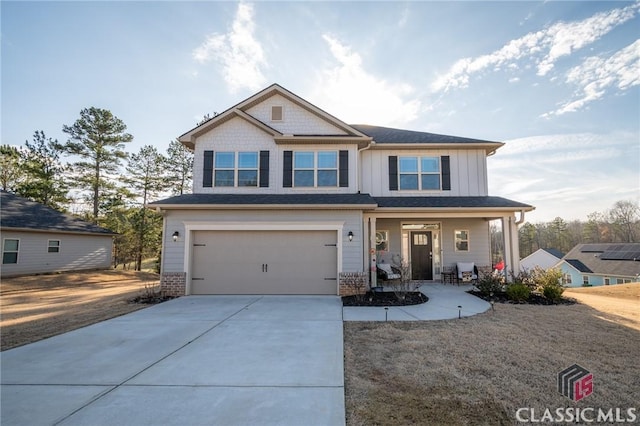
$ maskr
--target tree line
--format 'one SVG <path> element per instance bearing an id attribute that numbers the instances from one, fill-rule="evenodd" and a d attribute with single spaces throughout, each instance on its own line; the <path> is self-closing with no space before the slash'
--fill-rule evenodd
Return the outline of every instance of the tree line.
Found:
<path id="1" fill-rule="evenodd" d="M 593 212 L 587 216 L 587 221 L 576 220 L 566 221 L 560 217 L 548 222 L 532 223 L 526 222 L 519 229 L 519 245 L 520 257 L 523 258 L 540 249 L 556 249 L 565 254 L 578 244 L 585 243 L 621 243 L 640 242 L 640 207 L 637 201 L 631 200 L 619 200 L 611 208 L 603 212 Z M 494 222 L 491 226 L 491 244 L 494 263 L 503 258 L 503 249 L 502 230 Z"/>
<path id="2" fill-rule="evenodd" d="M 82 110 L 78 119 L 72 125 L 63 125 L 62 130 L 69 138 L 63 144 L 56 139 L 47 138 L 43 130 L 35 131 L 32 140 L 19 147 L 7 145 L 0 145 L 0 185 L 4 190 L 46 205 L 57 210 L 74 213 L 86 220 L 116 232 L 113 260 L 114 266 L 134 264 L 135 271 L 141 269 L 143 259 L 158 256 L 161 246 L 162 219 L 160 215 L 144 207 L 148 203 L 163 197 L 182 194 L 190 190 L 192 176 L 193 154 L 176 140 L 171 141 L 166 153 L 160 153 L 154 145 L 144 145 L 137 153 L 129 154 L 124 148 L 133 141 L 133 136 L 126 132 L 127 125 L 108 110 L 93 107 Z"/>

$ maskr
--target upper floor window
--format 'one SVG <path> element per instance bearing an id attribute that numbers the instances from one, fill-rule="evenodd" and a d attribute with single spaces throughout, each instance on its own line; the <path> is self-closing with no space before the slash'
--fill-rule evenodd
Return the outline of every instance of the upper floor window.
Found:
<path id="1" fill-rule="evenodd" d="M 214 185 L 217 187 L 258 187 L 258 152 L 215 152 L 214 165 Z"/>
<path id="2" fill-rule="evenodd" d="M 283 106 L 272 106 L 271 109 L 271 121 L 282 121 L 283 119 Z"/>
<path id="3" fill-rule="evenodd" d="M 3 246 L 3 255 L 2 264 L 18 264 L 19 243 L 19 239 L 10 239 L 6 238 L 8 239 L 4 239 Z"/>
<path id="4" fill-rule="evenodd" d="M 440 157 L 399 157 L 399 190 L 440 190 L 441 186 Z"/>
<path id="5" fill-rule="evenodd" d="M 334 151 L 322 151 L 320 152 L 295 152 L 293 160 L 293 171 L 294 187 L 338 187 L 338 153 Z"/>

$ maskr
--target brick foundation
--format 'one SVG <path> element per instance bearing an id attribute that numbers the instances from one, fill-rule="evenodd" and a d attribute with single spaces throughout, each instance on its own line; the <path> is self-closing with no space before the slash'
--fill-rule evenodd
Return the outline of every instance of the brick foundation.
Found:
<path id="1" fill-rule="evenodd" d="M 166 272 L 162 274 L 161 281 L 161 291 L 164 295 L 171 296 L 184 296 L 186 291 L 186 272 Z"/>
<path id="2" fill-rule="evenodd" d="M 340 277 L 339 296 L 348 296 L 358 294 L 363 294 L 367 292 L 369 288 L 368 277 L 368 272 L 340 272 Z"/>

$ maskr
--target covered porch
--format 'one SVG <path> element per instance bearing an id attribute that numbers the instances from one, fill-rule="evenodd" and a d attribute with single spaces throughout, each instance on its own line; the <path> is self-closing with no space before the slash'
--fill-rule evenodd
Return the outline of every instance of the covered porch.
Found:
<path id="1" fill-rule="evenodd" d="M 363 267 L 369 274 L 371 287 L 382 286 L 378 281 L 378 265 L 386 263 L 400 268 L 414 281 L 429 283 L 446 282 L 459 263 L 473 264 L 479 269 L 492 270 L 494 263 L 491 251 L 490 222 L 497 221 L 502 225 L 503 253 L 504 271 L 519 271 L 518 225 L 524 222 L 526 211 L 532 211 L 533 207 L 497 197 L 440 197 L 450 199 L 444 201 L 455 205 L 444 207 L 425 206 L 430 197 L 421 197 L 412 201 L 413 205 L 400 205 L 407 203 L 406 198 L 398 200 L 378 200 L 379 206 L 374 210 L 365 212 L 363 216 L 364 244 Z M 477 205 L 479 200 L 494 206 L 477 207 L 465 205 L 475 201 Z"/>

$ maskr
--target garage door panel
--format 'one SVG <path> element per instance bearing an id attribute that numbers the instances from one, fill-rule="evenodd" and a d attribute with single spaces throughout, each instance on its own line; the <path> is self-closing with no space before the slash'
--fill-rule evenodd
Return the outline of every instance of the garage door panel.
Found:
<path id="1" fill-rule="evenodd" d="M 197 231 L 194 236 L 194 245 L 192 255 L 192 294 L 336 294 L 337 284 L 337 252 L 335 231 Z"/>

